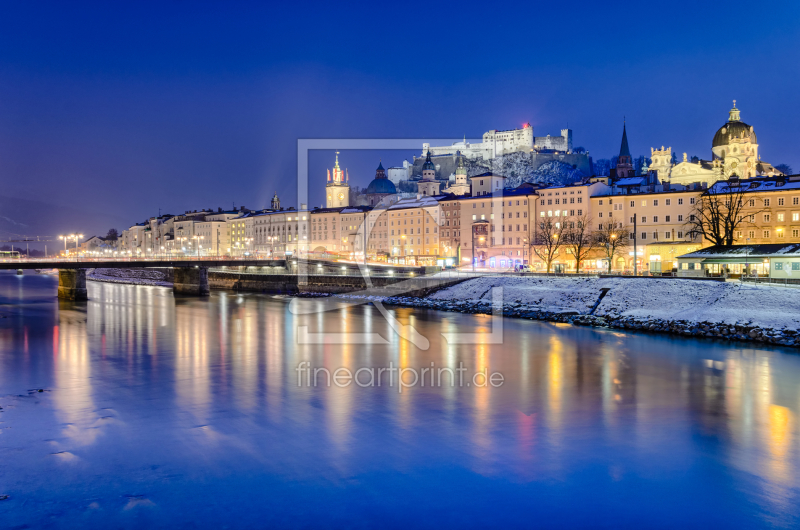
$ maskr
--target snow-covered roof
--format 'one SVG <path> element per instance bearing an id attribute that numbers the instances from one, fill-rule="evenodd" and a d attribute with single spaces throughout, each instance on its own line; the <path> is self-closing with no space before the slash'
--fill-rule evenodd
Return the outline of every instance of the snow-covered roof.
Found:
<path id="1" fill-rule="evenodd" d="M 718 181 L 708 189 L 708 193 L 739 193 L 744 187 L 744 192 L 754 192 L 779 191 L 791 189 L 795 190 L 800 189 L 800 175 L 794 175 L 786 177 L 769 177 L 742 179 L 735 181 L 733 187 L 731 181 Z"/>
<path id="2" fill-rule="evenodd" d="M 614 186 L 636 186 L 640 185 L 645 181 L 645 177 L 629 177 L 627 178 L 623 178 L 615 182 L 614 181 Z"/>
<path id="3" fill-rule="evenodd" d="M 390 210 L 395 210 L 413 208 L 422 208 L 438 206 L 439 201 L 438 199 L 444 196 L 422 196 L 418 198 L 408 199 L 402 199 L 388 208 Z"/>
<path id="4" fill-rule="evenodd" d="M 793 256 L 800 257 L 800 244 L 759 244 L 757 245 L 745 245 L 723 246 L 719 245 L 705 248 L 677 257 L 681 259 L 727 258 L 763 258 L 787 256 Z"/>
<path id="5" fill-rule="evenodd" d="M 505 179 L 506 177 L 502 175 L 496 174 L 490 171 L 490 172 L 483 173 L 478 175 L 476 175 L 469 177 L 470 179 L 474 178 L 485 177 L 496 177 Z"/>
<path id="6" fill-rule="evenodd" d="M 371 210 L 371 207 L 365 206 L 353 206 L 349 207 L 345 207 L 341 212 L 342 214 L 361 213 Z"/>

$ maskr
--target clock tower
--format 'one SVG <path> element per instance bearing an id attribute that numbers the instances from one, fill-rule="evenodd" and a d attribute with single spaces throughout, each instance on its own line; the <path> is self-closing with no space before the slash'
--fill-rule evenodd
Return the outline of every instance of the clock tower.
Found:
<path id="1" fill-rule="evenodd" d="M 339 165 L 338 158 L 339 152 L 336 152 L 336 158 L 335 165 L 332 171 L 328 170 L 327 176 L 326 195 L 326 204 L 327 208 L 345 207 L 349 206 L 349 175 L 341 170 Z"/>

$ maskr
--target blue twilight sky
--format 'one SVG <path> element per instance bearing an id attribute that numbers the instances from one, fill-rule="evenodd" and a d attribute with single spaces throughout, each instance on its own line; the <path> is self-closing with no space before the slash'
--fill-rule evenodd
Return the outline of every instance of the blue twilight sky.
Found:
<path id="1" fill-rule="evenodd" d="M 732 99 L 738 99 L 743 121 L 755 126 L 764 160 L 800 168 L 797 127 L 800 122 L 800 2 L 625 2 L 417 3 L 195 2 L 1 2 L 0 6 L 0 195 L 27 205 L 22 211 L 49 209 L 69 229 L 100 232 L 112 222 L 119 230 L 152 214 L 235 204 L 259 209 L 277 191 L 285 205 L 295 204 L 296 146 L 297 138 L 412 138 L 479 137 L 485 130 L 514 128 L 529 120 L 537 135 L 556 134 L 568 124 L 574 131 L 575 144 L 586 147 L 595 159 L 617 153 L 625 115 L 633 155 L 648 154 L 651 146 L 669 145 L 679 153 L 709 157 L 712 134 L 725 122 Z M 342 153 L 353 184 L 367 185 L 381 156 L 385 166 L 401 163 L 412 152 Z M 311 205 L 325 201 L 321 189 L 332 153 L 311 155 Z"/>

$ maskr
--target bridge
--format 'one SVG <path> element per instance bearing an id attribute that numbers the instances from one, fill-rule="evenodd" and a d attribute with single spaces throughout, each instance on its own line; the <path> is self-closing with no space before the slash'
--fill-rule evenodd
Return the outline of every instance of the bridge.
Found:
<path id="1" fill-rule="evenodd" d="M 116 259 L 93 258 L 11 259 L 0 261 L 0 270 L 28 270 L 57 269 L 59 274 L 58 297 L 67 300 L 87 300 L 86 275 L 88 269 L 101 268 L 121 269 L 130 268 L 168 268 L 173 270 L 173 290 L 176 294 L 199 296 L 209 295 L 208 269 L 226 269 L 245 270 L 249 268 L 261 269 L 268 268 L 273 275 L 277 269 L 281 275 L 359 275 L 364 265 L 351 262 L 338 262 L 318 260 L 294 259 L 268 259 L 183 257 L 159 259 L 138 258 Z M 420 276 L 440 268 L 422 267 L 390 266 L 383 264 L 368 263 L 367 267 L 369 276 L 385 276 L 400 279 L 404 276 Z"/>

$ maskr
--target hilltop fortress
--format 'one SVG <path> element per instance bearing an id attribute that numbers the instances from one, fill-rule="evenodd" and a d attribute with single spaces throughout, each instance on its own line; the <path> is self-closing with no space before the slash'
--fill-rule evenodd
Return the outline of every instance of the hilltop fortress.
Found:
<path id="1" fill-rule="evenodd" d="M 468 159 L 489 161 L 499 157 L 516 153 L 526 153 L 530 158 L 530 169 L 535 170 L 547 162 L 558 161 L 580 170 L 587 176 L 592 174 L 592 162 L 588 152 L 573 152 L 573 138 L 571 129 L 562 129 L 560 136 L 551 136 L 535 137 L 531 123 L 526 123 L 522 128 L 504 131 L 492 130 L 484 133 L 480 143 L 471 143 L 465 140 L 446 146 L 432 146 L 428 143 L 423 143 L 421 157 L 415 157 L 409 176 L 413 178 L 422 174 L 422 168 L 428 151 L 432 155 L 436 168 L 437 178 L 446 179 L 454 173 L 456 165 L 456 155 L 460 154 Z"/>

